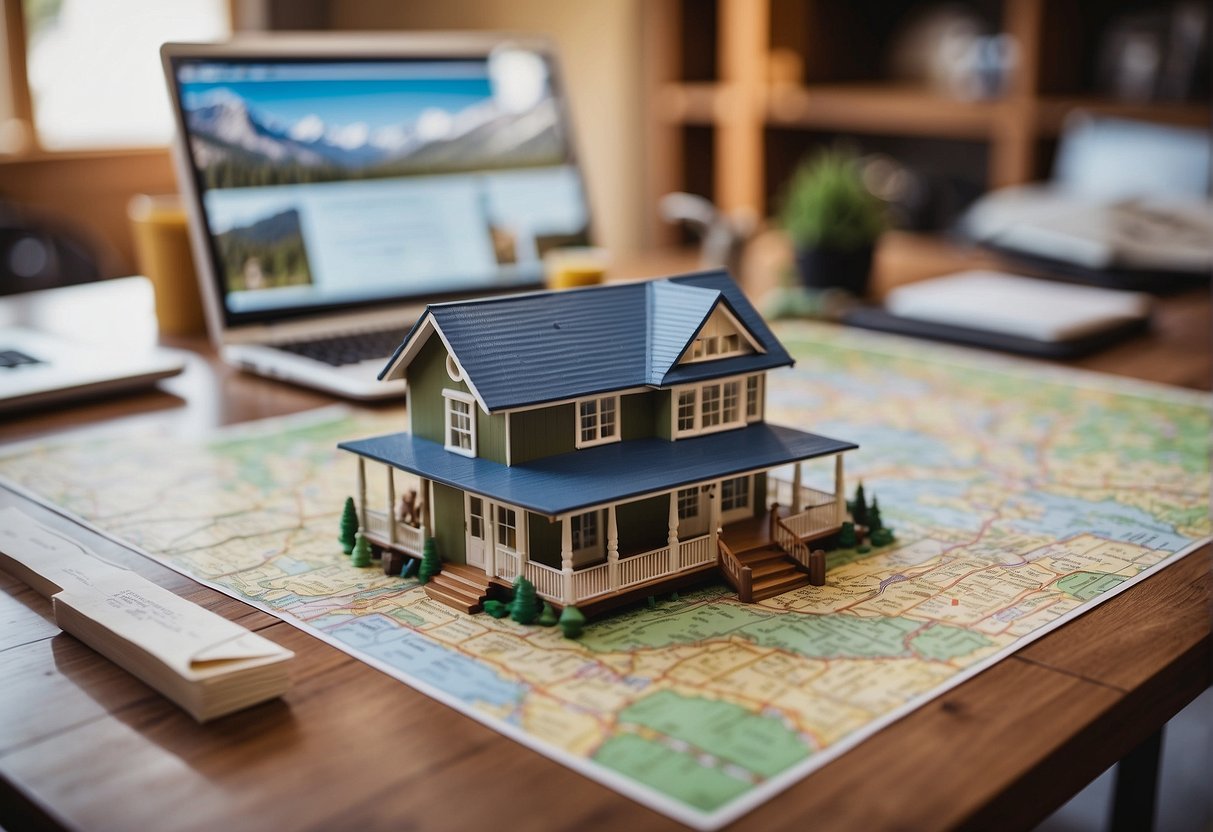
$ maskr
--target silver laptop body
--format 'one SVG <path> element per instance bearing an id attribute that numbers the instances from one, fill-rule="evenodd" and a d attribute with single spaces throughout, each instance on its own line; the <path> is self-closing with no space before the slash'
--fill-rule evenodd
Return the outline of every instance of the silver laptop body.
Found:
<path id="1" fill-rule="evenodd" d="M 534 288 L 542 284 L 542 255 L 550 248 L 589 242 L 590 216 L 554 55 L 546 40 L 496 34 L 431 33 L 402 35 L 293 36 L 240 40 L 224 44 L 165 44 L 161 53 L 178 125 L 174 153 L 210 335 L 225 361 L 249 371 L 364 400 L 404 395 L 403 383 L 377 381 L 382 365 L 428 302 Z"/>

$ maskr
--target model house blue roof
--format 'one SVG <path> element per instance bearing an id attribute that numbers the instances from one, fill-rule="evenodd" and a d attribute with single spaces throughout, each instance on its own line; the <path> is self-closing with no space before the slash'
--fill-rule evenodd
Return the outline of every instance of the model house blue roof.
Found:
<path id="1" fill-rule="evenodd" d="M 554 293 L 548 292 L 430 305 L 380 374 L 380 378 L 400 378 L 417 347 L 437 329 L 455 357 L 471 390 L 489 412 L 644 386 L 665 386 L 790 365 L 794 362 L 726 271 L 713 271 L 646 282 L 627 283 Z M 709 317 L 720 307 L 726 308 L 760 348 L 754 354 L 686 364 L 677 363 Z"/>
<path id="2" fill-rule="evenodd" d="M 341 443 L 338 447 L 426 478 L 540 514 L 554 516 L 693 484 L 855 449 L 858 445 L 792 429 L 757 423 L 745 428 L 671 442 L 660 439 L 629 440 L 548 457 L 509 467 L 483 458 L 469 458 L 446 451 L 442 445 L 405 432 Z"/>

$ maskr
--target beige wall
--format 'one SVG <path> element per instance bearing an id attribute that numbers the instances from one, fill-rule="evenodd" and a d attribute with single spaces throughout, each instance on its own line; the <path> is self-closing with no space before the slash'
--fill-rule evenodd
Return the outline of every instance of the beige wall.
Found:
<path id="1" fill-rule="evenodd" d="M 544 34 L 554 39 L 559 50 L 592 207 L 597 240 L 618 254 L 639 248 L 643 231 L 643 121 L 641 87 L 641 0 L 376 0 L 330 0 L 329 21 L 334 30 L 426 29 L 482 29 Z"/>

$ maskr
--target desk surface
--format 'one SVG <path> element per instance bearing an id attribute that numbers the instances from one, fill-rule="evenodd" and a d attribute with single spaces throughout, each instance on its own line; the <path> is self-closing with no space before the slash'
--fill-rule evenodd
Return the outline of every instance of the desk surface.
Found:
<path id="1" fill-rule="evenodd" d="M 201 727 L 151 690 L 54 627 L 48 602 L 0 572 L 0 826 L 57 825 L 94 829 L 383 827 L 564 829 L 679 828 L 677 824 L 537 754 L 282 622 L 73 526 L 88 544 L 174 591 L 261 632 L 299 654 L 288 697 Z M 1210 548 L 1206 547 L 928 704 L 737 822 L 736 829 L 866 828 L 1023 827 L 1043 817 L 1152 733 L 1210 683 Z M 198 351 L 184 376 L 164 383 L 163 390 L 0 423 L 0 443 L 45 435 L 70 427 L 118 420 L 159 425 L 184 433 L 326 405 L 328 397 L 228 370 L 199 340 L 178 343 Z M 1213 373 L 1210 297 L 1196 293 L 1162 300 L 1154 332 L 1076 365 L 1208 390 Z M 0 505 L 22 504 L 51 526 L 71 525 L 0 488 Z"/>

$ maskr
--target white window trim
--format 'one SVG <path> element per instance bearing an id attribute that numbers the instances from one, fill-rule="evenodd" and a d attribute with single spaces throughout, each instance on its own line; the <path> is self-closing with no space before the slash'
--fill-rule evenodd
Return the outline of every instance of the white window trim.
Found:
<path id="1" fill-rule="evenodd" d="M 672 388 L 671 401 L 673 435 L 675 439 L 686 438 L 744 427 L 748 421 L 745 414 L 745 376 L 713 379 L 702 383 Z M 719 397 L 721 422 L 706 428 L 702 425 L 702 416 L 703 388 L 717 385 L 720 389 Z M 695 399 L 694 420 L 694 427 L 690 429 L 680 430 L 678 426 L 678 405 L 680 394 L 693 390 Z M 739 383 L 739 396 L 736 420 L 729 422 L 723 421 L 724 413 L 724 385 L 733 382 Z"/>
<path id="2" fill-rule="evenodd" d="M 719 487 L 721 492 L 720 496 L 721 502 L 721 523 L 727 523 L 753 516 L 755 508 L 754 504 L 755 478 L 753 474 L 729 477 L 721 479 Z M 725 480 L 746 479 L 746 505 L 727 509 L 723 507 L 724 494 L 723 492 Z"/>
<path id="3" fill-rule="evenodd" d="M 763 421 L 765 408 L 765 373 L 750 374 L 744 378 L 742 386 L 742 405 L 745 421 L 751 423 Z M 756 414 L 748 414 L 748 385 L 751 378 L 757 379 L 756 397 L 757 401 Z"/>
<path id="4" fill-rule="evenodd" d="M 471 458 L 476 458 L 478 448 L 476 402 L 474 397 L 461 391 L 449 389 L 444 389 L 442 394 L 444 398 L 444 448 L 448 451 Z M 465 449 L 452 442 L 452 427 L 451 422 L 452 408 L 450 403 L 453 399 L 469 405 L 471 449 Z"/>
<path id="5" fill-rule="evenodd" d="M 527 512 L 513 505 L 489 501 L 486 497 L 486 505 L 492 504 L 491 542 L 496 550 L 508 552 L 515 555 L 529 552 L 527 534 L 529 522 L 529 516 Z M 513 512 L 515 516 L 515 528 L 516 548 L 512 549 L 499 542 L 499 533 L 500 517 L 503 510 Z"/>
<path id="6" fill-rule="evenodd" d="M 575 427 L 575 447 L 579 449 L 617 442 L 621 441 L 622 428 L 621 397 L 615 393 L 611 395 L 587 397 L 576 400 L 574 409 Z M 581 415 L 581 408 L 583 404 L 591 402 L 595 403 L 597 423 L 595 428 L 598 438 L 586 441 L 582 438 Z M 615 426 L 614 435 L 606 437 L 601 437 L 601 402 L 609 399 L 614 401 Z"/>
<path id="7" fill-rule="evenodd" d="M 445 363 L 445 368 L 449 378 L 455 382 L 459 382 L 463 381 L 464 375 L 462 369 L 454 357 L 453 353 L 448 352 Z"/>

